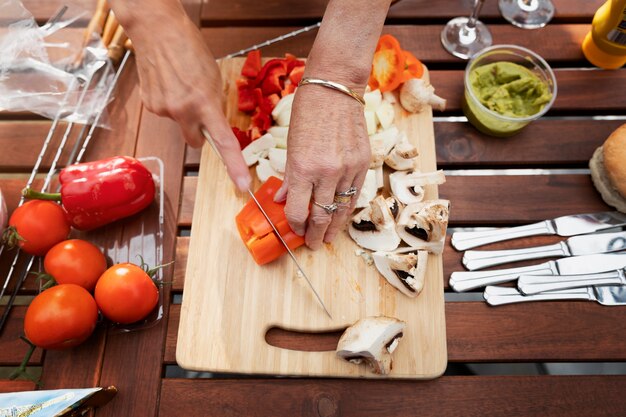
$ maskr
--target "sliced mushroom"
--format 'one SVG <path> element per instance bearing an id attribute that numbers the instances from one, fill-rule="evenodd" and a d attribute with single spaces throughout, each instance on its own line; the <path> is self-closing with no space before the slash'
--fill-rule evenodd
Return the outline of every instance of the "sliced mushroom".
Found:
<path id="1" fill-rule="evenodd" d="M 375 173 L 376 185 L 377 189 L 380 189 L 384 187 L 384 173 L 382 165 L 374 169 Z"/>
<path id="2" fill-rule="evenodd" d="M 417 162 L 418 151 L 417 147 L 408 141 L 407 135 L 401 132 L 398 142 L 390 153 L 386 156 L 384 161 L 388 166 L 397 171 L 412 170 L 416 168 Z"/>
<path id="3" fill-rule="evenodd" d="M 400 238 L 396 231 L 395 221 L 391 212 L 384 198 L 379 195 L 370 202 L 370 207 L 364 209 L 353 217 L 348 230 L 351 237 L 358 245 L 364 248 L 376 251 L 391 251 L 398 247 L 400 242 Z"/>
<path id="4" fill-rule="evenodd" d="M 367 171 L 364 183 L 357 201 L 355 208 L 363 208 L 368 206 L 371 200 L 372 200 L 376 197 L 377 189 L 378 189 L 376 171 L 371 169 Z"/>
<path id="5" fill-rule="evenodd" d="M 401 254 L 377 251 L 373 253 L 374 262 L 378 270 L 387 280 L 392 285 L 406 295 L 410 297 L 417 297 L 423 289 L 428 257 L 428 251 L 416 251 L 416 253 Z"/>
<path id="6" fill-rule="evenodd" d="M 393 125 L 387 129 L 381 131 L 369 137 L 370 141 L 370 145 L 372 148 L 375 146 L 381 147 L 385 156 L 388 154 L 398 141 L 400 132 L 395 125 Z"/>
<path id="7" fill-rule="evenodd" d="M 400 339 L 402 338 L 406 323 L 395 318 L 382 316 L 376 317 L 366 317 L 361 319 L 345 330 L 340 339 L 337 346 L 337 356 L 345 360 L 357 364 L 364 362 L 368 363 L 375 374 L 388 375 L 392 369 L 392 359 L 391 355 L 396 348 Z"/>
<path id="8" fill-rule="evenodd" d="M 395 220 L 396 219 L 397 220 L 399 216 L 400 212 L 404 206 L 395 196 L 391 196 L 385 199 L 389 208 Z"/>
<path id="9" fill-rule="evenodd" d="M 373 169 L 382 168 L 386 155 L 384 145 L 381 140 L 380 142 L 372 142 L 370 146 L 371 150 L 371 156 L 369 169 Z"/>
<path id="10" fill-rule="evenodd" d="M 433 200 L 428 202 L 409 204 L 403 209 L 398 220 L 396 228 L 398 235 L 412 248 L 420 249 L 439 254 L 442 253 L 444 244 L 449 215 L 449 200 Z"/>
<path id="11" fill-rule="evenodd" d="M 267 133 L 266 134 L 253 141 L 247 146 L 242 150 L 242 154 L 247 165 L 251 166 L 258 162 L 259 158 L 265 158 L 268 154 L 271 148 L 275 147 L 276 143 L 274 138 L 271 134 Z"/>
<path id="12" fill-rule="evenodd" d="M 389 177 L 392 193 L 404 204 L 410 204 L 422 201 L 424 197 L 424 191 L 423 187 L 426 185 L 443 184 L 446 180 L 442 170 L 426 173 L 418 171 L 399 171 L 392 173 Z"/>

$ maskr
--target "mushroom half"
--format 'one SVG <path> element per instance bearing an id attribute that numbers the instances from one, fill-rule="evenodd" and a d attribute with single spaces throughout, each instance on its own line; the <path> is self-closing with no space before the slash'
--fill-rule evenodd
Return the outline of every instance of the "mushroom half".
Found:
<path id="1" fill-rule="evenodd" d="M 402 337 L 406 323 L 395 318 L 381 316 L 376 317 L 368 317 L 361 319 L 351 326 L 346 329 L 339 340 L 337 348 L 337 355 L 345 360 L 356 364 L 360 364 L 364 361 L 370 365 L 373 372 L 378 374 L 385 375 L 389 374 L 392 368 L 392 359 L 391 355 L 397 346 L 399 341 Z"/>
<path id="2" fill-rule="evenodd" d="M 352 218 L 348 231 L 352 239 L 361 247 L 375 251 L 391 251 L 397 248 L 400 242 L 400 238 L 396 230 L 396 226 L 394 218 L 384 198 L 379 195 L 370 202 L 370 207 L 364 209 Z"/>
<path id="3" fill-rule="evenodd" d="M 389 283 L 406 295 L 413 298 L 418 296 L 423 289 L 428 259 L 428 251 L 416 251 L 416 253 L 403 254 L 384 252 L 374 252 L 373 257 L 376 267 Z"/>
<path id="4" fill-rule="evenodd" d="M 432 200 L 426 202 L 407 205 L 402 211 L 398 220 L 396 228 L 399 236 L 412 248 L 421 249 L 438 254 L 442 253 L 444 244 L 449 215 L 449 200 Z"/>
<path id="5" fill-rule="evenodd" d="M 398 171 L 390 174 L 389 179 L 392 192 L 403 204 L 408 204 L 421 202 L 424 197 L 424 185 L 436 185 L 445 183 L 445 177 L 442 170 L 432 172 L 424 173 L 417 171 Z"/>
<path id="6" fill-rule="evenodd" d="M 384 161 L 388 166 L 397 171 L 408 170 L 415 169 L 417 164 L 418 151 L 417 147 L 408 141 L 407 134 L 401 133 L 397 143 L 389 154 L 385 157 Z"/>

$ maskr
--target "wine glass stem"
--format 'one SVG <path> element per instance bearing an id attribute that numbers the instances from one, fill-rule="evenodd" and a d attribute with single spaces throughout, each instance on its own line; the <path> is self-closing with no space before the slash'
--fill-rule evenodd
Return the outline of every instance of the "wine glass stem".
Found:
<path id="1" fill-rule="evenodd" d="M 466 26 L 471 29 L 475 27 L 477 19 L 481 9 L 484 2 L 484 0 L 475 0 L 473 9 L 472 13 L 469 18 Z"/>

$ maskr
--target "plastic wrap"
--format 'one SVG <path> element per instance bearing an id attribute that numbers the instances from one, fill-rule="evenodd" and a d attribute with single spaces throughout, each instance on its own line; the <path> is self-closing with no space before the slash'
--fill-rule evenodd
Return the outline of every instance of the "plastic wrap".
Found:
<path id="1" fill-rule="evenodd" d="M 75 6 L 65 6 L 47 23 L 40 27 L 19 0 L 0 0 L 0 16 L 3 20 L 3 24 L 0 28 L 0 110 L 15 112 L 28 111 L 53 119 L 58 115 L 65 120 L 81 123 L 91 122 L 94 114 L 107 106 L 104 96 L 113 75 L 112 65 L 107 56 L 107 50 L 101 43 L 100 38 L 94 34 L 90 36 L 88 44 L 82 52 L 82 46 L 69 41 L 70 37 L 62 30 L 79 19 L 88 18 L 88 13 Z M 82 55 L 82 60 L 79 65 L 75 65 L 78 55 Z"/>

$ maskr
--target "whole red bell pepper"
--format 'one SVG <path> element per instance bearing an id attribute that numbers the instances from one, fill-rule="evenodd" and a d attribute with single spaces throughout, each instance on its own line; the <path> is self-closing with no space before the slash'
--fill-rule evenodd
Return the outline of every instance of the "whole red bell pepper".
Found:
<path id="1" fill-rule="evenodd" d="M 126 156 L 117 156 L 111 158 L 68 166 L 59 173 L 59 180 L 61 187 L 61 193 L 40 193 L 28 188 L 23 191 L 24 196 L 28 198 L 60 201 L 68 214 L 68 219 L 73 227 L 79 230 L 91 230 L 137 213 L 151 204 L 155 197 L 155 184 L 151 173 L 141 162 L 134 158 Z"/>

